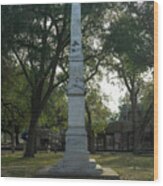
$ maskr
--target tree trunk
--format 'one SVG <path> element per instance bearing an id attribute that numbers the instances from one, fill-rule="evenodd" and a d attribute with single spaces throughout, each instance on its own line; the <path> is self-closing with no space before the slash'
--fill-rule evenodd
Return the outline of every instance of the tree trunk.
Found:
<path id="1" fill-rule="evenodd" d="M 133 132 L 133 151 L 134 153 L 138 153 L 140 146 L 139 141 L 139 137 L 138 130 L 139 132 L 138 127 L 138 123 L 137 118 L 138 120 L 137 115 L 137 97 L 134 92 L 133 94 L 132 92 L 131 99 L 132 114 L 132 118 Z"/>
<path id="2" fill-rule="evenodd" d="M 4 132 L 4 136 L 3 141 L 4 139 L 3 143 L 6 144 L 7 140 L 6 132 L 5 134 Z"/>
<path id="3" fill-rule="evenodd" d="M 11 136 L 11 152 L 14 153 L 15 153 L 15 135 L 13 133 Z"/>
<path id="4" fill-rule="evenodd" d="M 95 136 L 93 131 L 91 131 L 90 144 L 90 151 L 91 153 L 95 153 Z"/>
<path id="5" fill-rule="evenodd" d="M 24 157 L 34 157 L 35 151 L 36 153 L 36 147 L 35 149 L 36 145 L 35 143 L 36 141 L 36 130 L 38 119 L 41 113 L 40 108 L 37 106 L 34 107 L 36 108 L 31 110 L 33 110 L 32 113 L 31 117 L 30 124 L 28 132 L 28 140 L 27 140 L 25 152 Z"/>
<path id="6" fill-rule="evenodd" d="M 19 127 L 17 126 L 15 126 L 15 141 L 17 147 L 19 144 Z"/>
<path id="7" fill-rule="evenodd" d="M 34 144 L 35 142 L 34 146 L 35 144 L 34 148 L 34 152 L 36 155 L 37 151 L 37 131 L 36 132 L 35 136 L 35 140 Z M 36 128 L 37 129 L 37 125 Z"/>
<path id="8" fill-rule="evenodd" d="M 11 122 L 12 126 L 11 139 L 11 150 L 13 154 L 15 151 L 15 126 L 14 122 Z"/>
<path id="9" fill-rule="evenodd" d="M 95 151 L 95 138 L 94 133 L 92 129 L 92 122 L 91 113 L 89 109 L 87 102 L 86 105 L 86 109 L 88 120 L 87 132 L 88 134 L 88 148 L 90 152 L 90 153 L 94 153 Z"/>
<path id="10" fill-rule="evenodd" d="M 141 148 L 142 148 L 144 144 L 143 145 L 145 138 L 145 133 L 146 135 L 145 130 L 148 126 L 149 128 L 150 126 L 150 122 L 153 123 L 154 123 L 153 118 L 153 106 L 154 108 L 153 104 L 153 100 L 149 105 L 148 109 L 146 111 L 141 120 L 141 124 L 139 130 L 139 144 L 141 144 Z M 152 131 L 153 131 L 153 127 L 152 125 L 151 128 L 152 127 L 151 130 Z"/>
<path id="11" fill-rule="evenodd" d="M 16 146 L 20 145 L 19 144 L 19 133 L 15 133 L 15 138 Z"/>

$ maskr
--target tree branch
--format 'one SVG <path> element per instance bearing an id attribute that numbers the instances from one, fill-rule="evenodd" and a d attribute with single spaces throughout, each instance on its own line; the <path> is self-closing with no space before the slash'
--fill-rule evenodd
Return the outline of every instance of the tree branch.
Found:
<path id="1" fill-rule="evenodd" d="M 98 70 L 99 65 L 100 67 L 100 61 L 102 60 L 99 59 L 95 67 L 95 70 L 89 75 L 91 76 L 89 76 L 83 81 L 87 82 L 95 76 Z"/>
<path id="2" fill-rule="evenodd" d="M 132 90 L 130 86 L 125 73 L 123 69 L 124 68 L 121 69 L 123 80 L 124 78 L 124 82 L 129 92 L 131 93 Z"/>
<path id="3" fill-rule="evenodd" d="M 48 89 L 41 102 L 41 108 L 43 108 L 49 97 L 54 89 L 67 80 L 67 76 L 66 76 L 61 80 L 57 82 L 57 83 L 50 87 Z"/>
<path id="4" fill-rule="evenodd" d="M 25 76 L 27 80 L 31 87 L 33 87 L 33 83 L 32 83 L 30 78 L 28 74 L 25 66 L 23 62 L 20 58 L 15 49 L 12 49 L 21 66 Z"/>

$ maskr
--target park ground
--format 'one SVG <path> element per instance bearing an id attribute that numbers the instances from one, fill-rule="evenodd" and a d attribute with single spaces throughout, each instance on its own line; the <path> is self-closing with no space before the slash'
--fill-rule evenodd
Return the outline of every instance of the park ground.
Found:
<path id="1" fill-rule="evenodd" d="M 110 167 L 114 169 L 120 176 L 121 181 L 122 180 L 153 180 L 154 170 L 154 165 L 153 156 L 151 155 L 134 155 L 131 153 L 117 153 L 106 152 L 104 153 L 98 153 L 90 156 L 95 159 L 96 159 L 97 163 L 104 167 Z M 44 167 L 51 165 L 57 164 L 58 161 L 63 157 L 63 153 L 59 152 L 56 153 L 52 152 L 46 153 L 48 152 L 40 152 L 36 154 L 35 158 L 23 158 L 23 153 L 21 152 L 15 152 L 14 154 L 9 152 L 2 152 L 1 157 L 1 176 L 4 177 L 34 177 L 34 176 L 38 170 Z"/>

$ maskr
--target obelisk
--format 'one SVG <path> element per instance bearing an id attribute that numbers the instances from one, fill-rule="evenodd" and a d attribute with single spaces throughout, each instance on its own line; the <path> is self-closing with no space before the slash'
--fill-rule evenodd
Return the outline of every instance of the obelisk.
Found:
<path id="1" fill-rule="evenodd" d="M 85 127 L 85 100 L 84 96 L 85 92 L 85 88 L 83 74 L 84 74 L 83 69 L 83 57 L 81 37 L 82 37 L 81 30 L 81 7 L 80 3 L 73 3 L 71 11 L 71 44 L 70 48 L 69 67 L 69 72 L 68 95 L 68 129 L 66 135 L 66 147 L 63 161 L 63 165 L 69 174 L 74 175 L 85 175 L 100 174 L 102 169 L 97 169 L 94 161 L 89 160 L 89 155 L 87 141 L 87 135 Z"/>
<path id="2" fill-rule="evenodd" d="M 71 43 L 70 47 L 69 68 L 69 80 L 67 89 L 68 97 L 68 129 L 66 133 L 66 144 L 64 156 L 63 160 L 60 163 L 58 167 L 58 171 L 62 173 L 62 175 L 69 176 L 85 176 L 98 175 L 103 171 L 99 168 L 97 168 L 95 161 L 89 160 L 89 155 L 87 141 L 87 135 L 85 127 L 85 100 L 84 96 L 85 92 L 85 88 L 83 74 L 84 74 L 83 69 L 83 57 L 81 37 L 82 37 L 81 30 L 81 7 L 80 3 L 73 3 L 71 11 Z"/>
<path id="3" fill-rule="evenodd" d="M 88 154 L 87 145 L 87 136 L 85 128 L 85 104 L 84 97 L 85 89 L 83 75 L 83 57 L 81 39 L 81 25 L 80 21 L 81 11 L 80 4 L 78 3 L 74 3 L 73 5 L 72 3 L 71 22 L 71 46 L 70 50 L 69 67 L 69 73 L 68 94 L 68 130 L 66 134 L 66 150 L 65 154 L 66 156 L 70 154 L 73 159 L 77 159 L 78 163 L 88 160 L 89 152 Z"/>

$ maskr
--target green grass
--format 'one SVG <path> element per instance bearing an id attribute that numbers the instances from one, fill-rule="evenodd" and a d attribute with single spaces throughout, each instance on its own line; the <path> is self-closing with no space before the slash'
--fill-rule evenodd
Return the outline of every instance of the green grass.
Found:
<path id="1" fill-rule="evenodd" d="M 13 154 L 9 153 L 5 154 L 2 154 L 1 161 L 1 173 L 2 177 L 34 177 L 35 173 L 40 169 L 50 165 L 54 165 L 61 159 L 63 155 L 62 153 L 58 153 L 50 152 L 51 153 L 43 152 L 37 153 L 35 156 L 35 158 L 23 158 L 23 156 L 22 152 L 17 152 Z"/>
<path id="2" fill-rule="evenodd" d="M 120 175 L 120 179 L 127 180 L 153 180 L 154 178 L 154 160 L 153 156 L 145 155 L 135 155 L 131 153 L 105 153 L 101 154 L 98 154 L 93 156 L 100 165 L 104 167 L 108 167 L 108 166 L 112 168 Z"/>
<path id="3" fill-rule="evenodd" d="M 153 156 L 138 155 L 134 155 L 131 153 L 97 153 L 99 154 L 91 155 L 92 158 L 96 159 L 97 163 L 98 163 L 104 167 L 110 167 L 112 168 L 120 175 L 120 179 L 129 180 L 153 180 L 154 171 L 153 170 L 154 165 Z M 35 158 L 23 158 L 22 156 L 22 152 L 17 152 L 13 154 L 11 153 L 2 153 L 1 164 L 2 169 L 1 173 L 3 177 L 34 177 L 35 173 L 40 169 L 50 165 L 54 165 L 63 157 L 63 153 L 57 153 L 51 152 L 49 153 L 45 152 L 41 152 L 36 154 Z"/>

